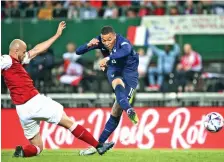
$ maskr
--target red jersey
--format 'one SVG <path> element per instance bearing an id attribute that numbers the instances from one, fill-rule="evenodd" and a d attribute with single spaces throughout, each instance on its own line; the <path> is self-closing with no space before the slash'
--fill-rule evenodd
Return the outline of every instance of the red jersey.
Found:
<path id="1" fill-rule="evenodd" d="M 197 52 L 193 51 L 188 55 L 185 55 L 181 57 L 181 61 L 180 62 L 182 66 L 182 67 L 186 68 L 184 67 L 188 67 L 192 68 L 189 70 L 196 71 L 200 71 L 202 68 L 202 64 L 201 57 Z"/>
<path id="2" fill-rule="evenodd" d="M 1 66 L 2 74 L 4 78 L 5 83 L 8 88 L 9 89 L 11 98 L 14 104 L 17 105 L 23 104 L 39 93 L 37 89 L 34 87 L 33 82 L 29 75 L 26 71 L 21 63 L 15 59 L 8 55 L 4 55 L 2 56 L 1 57 Z"/>

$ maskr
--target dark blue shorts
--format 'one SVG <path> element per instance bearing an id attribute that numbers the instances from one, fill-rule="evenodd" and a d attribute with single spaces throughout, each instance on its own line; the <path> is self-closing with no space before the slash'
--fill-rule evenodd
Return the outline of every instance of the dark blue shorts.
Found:
<path id="1" fill-rule="evenodd" d="M 125 85 L 125 89 L 129 99 L 130 99 L 133 94 L 133 93 L 136 88 L 138 84 L 138 74 L 137 70 L 135 71 L 122 71 L 110 69 L 108 69 L 107 72 L 107 77 L 110 84 L 112 84 L 112 81 L 117 78 L 123 79 L 121 80 L 123 81 Z"/>

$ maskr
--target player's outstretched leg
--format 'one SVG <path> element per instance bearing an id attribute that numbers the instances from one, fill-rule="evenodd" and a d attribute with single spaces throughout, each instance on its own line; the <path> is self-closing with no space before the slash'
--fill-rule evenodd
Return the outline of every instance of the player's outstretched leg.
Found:
<path id="1" fill-rule="evenodd" d="M 116 100 L 114 104 L 115 105 L 113 105 L 110 117 L 105 126 L 103 131 L 100 136 L 99 141 L 100 143 L 104 143 L 114 131 L 117 127 L 119 123 L 121 115 L 122 115 L 122 111 L 123 111 L 120 106 L 117 102 Z M 92 155 L 96 153 L 97 152 L 95 148 L 94 147 L 90 147 L 90 148 L 82 150 L 79 153 L 79 155 L 85 156 L 86 155 Z"/>
<path id="2" fill-rule="evenodd" d="M 101 155 L 105 153 L 107 151 L 114 146 L 114 142 L 111 142 L 102 144 L 97 141 L 85 128 L 80 125 L 79 125 L 71 120 L 65 113 L 63 113 L 61 121 L 59 122 L 59 126 L 60 125 L 70 130 L 73 135 L 77 138 L 89 144 L 95 148 L 96 148 L 97 152 Z"/>
<path id="3" fill-rule="evenodd" d="M 112 81 L 112 85 L 114 89 L 116 97 L 116 99 L 120 106 L 127 114 L 131 121 L 135 124 L 137 124 L 139 120 L 137 115 L 135 111 L 131 106 L 129 103 L 128 99 L 128 95 L 127 97 L 125 89 L 124 86 L 125 88 L 123 81 L 119 78 L 117 78 Z"/>
<path id="4" fill-rule="evenodd" d="M 33 137 L 33 138 L 29 140 L 30 142 L 30 144 L 25 146 L 16 146 L 15 151 L 13 155 L 15 157 L 28 157 L 37 156 L 43 149 L 43 145 L 40 134 L 39 132 L 38 134 Z"/>
<path id="5" fill-rule="evenodd" d="M 111 115 L 109 119 L 106 124 L 104 129 L 100 136 L 99 141 L 99 143 L 104 143 L 109 137 L 111 135 L 118 125 L 120 120 L 120 117 L 115 117 Z M 97 150 L 95 148 L 91 147 L 90 148 L 83 150 L 82 149 L 79 153 L 79 155 L 91 155 L 95 154 Z"/>
<path id="6" fill-rule="evenodd" d="M 100 143 L 104 143 L 109 137 L 117 127 L 119 123 L 120 119 L 120 117 L 115 117 L 111 115 L 109 119 L 106 124 L 104 129 L 100 136 L 99 141 Z M 96 153 L 97 151 L 94 147 L 90 147 L 90 148 L 83 150 L 82 149 L 79 153 L 79 155 L 92 155 Z"/>

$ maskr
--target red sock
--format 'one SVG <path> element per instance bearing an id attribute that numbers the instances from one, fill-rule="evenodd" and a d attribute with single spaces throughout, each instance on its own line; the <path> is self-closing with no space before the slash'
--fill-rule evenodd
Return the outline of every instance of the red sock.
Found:
<path id="1" fill-rule="evenodd" d="M 85 128 L 80 125 L 77 125 L 74 130 L 71 130 L 71 133 L 77 138 L 84 141 L 89 144 L 96 148 L 99 143 Z"/>
<path id="2" fill-rule="evenodd" d="M 35 156 L 40 153 L 40 148 L 38 146 L 30 145 L 25 145 L 27 146 L 23 146 L 24 154 L 25 157 L 30 157 Z"/>

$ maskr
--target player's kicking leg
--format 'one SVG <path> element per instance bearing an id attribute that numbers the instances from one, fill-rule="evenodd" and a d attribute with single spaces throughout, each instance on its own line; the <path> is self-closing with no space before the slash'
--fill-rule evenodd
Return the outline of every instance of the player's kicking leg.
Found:
<path id="1" fill-rule="evenodd" d="M 114 131 L 117 127 L 119 123 L 121 115 L 122 115 L 122 111 L 123 111 L 120 106 L 117 102 L 116 100 L 113 105 L 110 117 L 106 124 L 104 129 L 100 136 L 99 141 L 100 143 L 104 143 Z M 87 155 L 92 155 L 96 153 L 97 152 L 95 148 L 94 147 L 90 147 L 90 148 L 83 150 L 80 151 L 79 154 L 84 156 Z"/>
<path id="2" fill-rule="evenodd" d="M 59 122 L 59 126 L 60 125 L 70 130 L 73 135 L 77 138 L 89 144 L 95 148 L 96 148 L 97 152 L 101 155 L 103 154 L 111 148 L 113 147 L 114 143 L 114 142 L 105 143 L 101 143 L 96 140 L 85 128 L 80 125 L 79 125 L 73 121 L 64 113 L 63 113 L 61 121 Z"/>
<path id="3" fill-rule="evenodd" d="M 130 120 L 135 124 L 137 124 L 139 120 L 137 115 L 135 111 L 129 103 L 128 99 L 128 95 L 126 94 L 125 85 L 123 81 L 119 78 L 117 78 L 112 81 L 112 85 L 115 92 L 117 102 L 118 102 L 120 106 L 127 114 Z M 133 93 L 132 91 L 129 93 Z"/>

